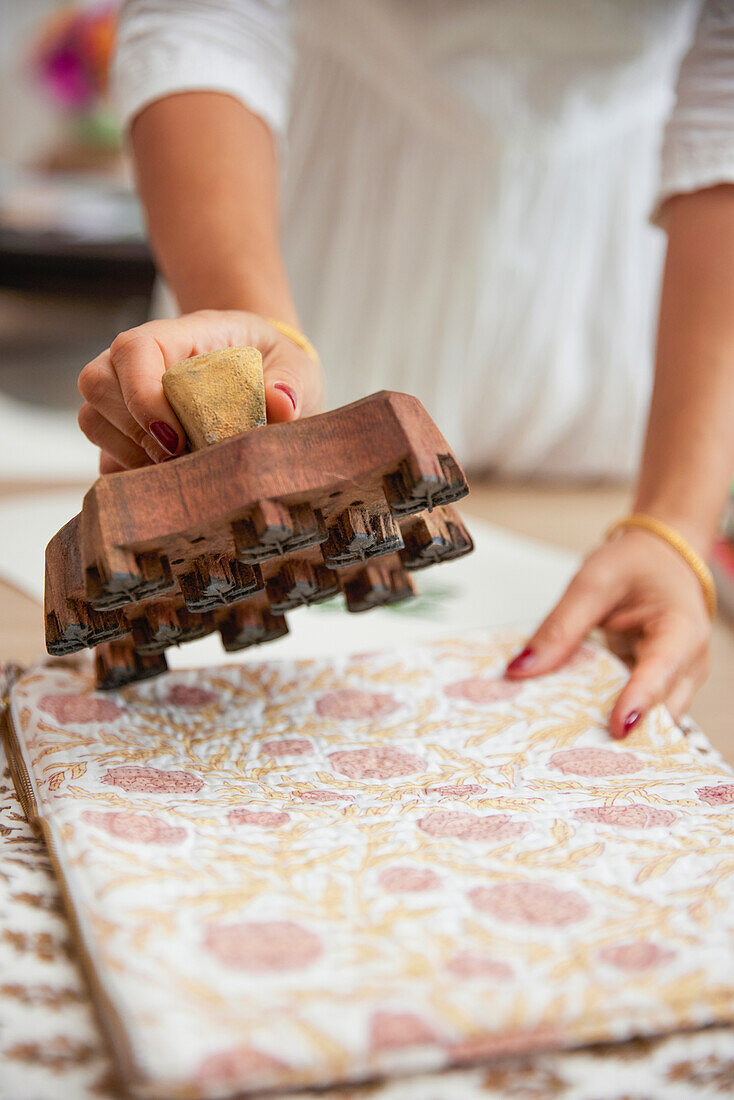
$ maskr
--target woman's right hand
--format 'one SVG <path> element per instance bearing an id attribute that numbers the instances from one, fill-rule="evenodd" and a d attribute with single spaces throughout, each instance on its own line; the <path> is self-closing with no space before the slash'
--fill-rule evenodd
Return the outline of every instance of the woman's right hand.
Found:
<path id="1" fill-rule="evenodd" d="M 186 450 L 186 435 L 163 393 L 162 376 L 167 368 L 186 358 L 225 347 L 253 346 L 262 352 L 268 422 L 285 422 L 322 411 L 324 391 L 322 367 L 265 319 L 251 312 L 202 310 L 170 320 L 152 321 L 120 334 L 109 347 L 84 367 L 77 383 L 85 402 L 77 417 L 83 433 L 101 449 L 100 472 L 107 473 L 163 461 Z"/>

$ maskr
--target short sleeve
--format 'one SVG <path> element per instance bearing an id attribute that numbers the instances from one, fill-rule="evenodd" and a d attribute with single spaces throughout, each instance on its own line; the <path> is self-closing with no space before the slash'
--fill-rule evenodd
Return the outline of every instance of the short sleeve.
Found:
<path id="1" fill-rule="evenodd" d="M 676 102 L 665 131 L 662 154 L 661 178 L 652 216 L 653 223 L 664 225 L 664 203 L 674 194 L 690 192 L 725 183 L 734 182 L 734 4 L 729 0 L 708 0 L 703 6 L 692 46 L 681 64 L 676 91 Z"/>
<path id="2" fill-rule="evenodd" d="M 113 99 L 125 129 L 145 106 L 159 98 L 183 91 L 204 90 L 225 92 L 241 100 L 250 110 L 262 117 L 275 134 L 281 137 L 287 125 L 290 87 L 294 60 L 290 5 L 288 0 L 127 0 L 122 4 L 112 80 Z"/>

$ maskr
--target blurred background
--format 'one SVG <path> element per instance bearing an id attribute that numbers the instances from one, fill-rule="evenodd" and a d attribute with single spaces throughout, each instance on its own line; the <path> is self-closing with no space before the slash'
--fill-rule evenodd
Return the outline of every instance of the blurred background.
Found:
<path id="1" fill-rule="evenodd" d="M 0 76 L 0 470 L 4 478 L 72 480 L 94 476 L 97 456 L 76 428 L 76 411 L 80 403 L 75 381 L 81 367 L 119 332 L 148 318 L 154 276 L 131 180 L 122 155 L 120 131 L 108 103 L 107 84 L 115 31 L 116 4 L 105 0 L 75 5 L 57 0 L 0 0 Z"/>
<path id="2" fill-rule="evenodd" d="M 75 418 L 80 402 L 76 382 L 81 367 L 122 332 L 161 310 L 140 210 L 107 92 L 118 5 L 108 0 L 89 0 L 72 4 L 55 0 L 0 0 L 0 528 L 6 537 L 0 541 L 0 660 L 31 661 L 42 651 L 43 550 L 47 540 L 80 506 L 82 495 L 97 473 L 97 451 L 79 432 Z M 475 478 L 466 508 L 468 519 L 477 517 L 543 544 L 551 557 L 561 547 L 567 554 L 559 568 L 557 587 L 612 519 L 629 510 L 629 484 L 500 483 L 493 477 Z M 731 718 L 731 669 L 734 658 L 734 634 L 723 615 L 715 625 L 712 675 L 692 710 L 712 738 L 734 758 Z M 734 609 L 734 501 L 730 506 L 715 563 L 724 608 Z M 306 289 L 304 316 L 310 319 L 308 294 L 319 296 L 310 279 L 300 279 Z M 558 594 L 549 583 L 543 601 L 549 608 Z M 487 590 L 497 589 L 496 577 L 487 576 Z M 517 602 L 522 603 L 523 584 L 517 580 Z"/>

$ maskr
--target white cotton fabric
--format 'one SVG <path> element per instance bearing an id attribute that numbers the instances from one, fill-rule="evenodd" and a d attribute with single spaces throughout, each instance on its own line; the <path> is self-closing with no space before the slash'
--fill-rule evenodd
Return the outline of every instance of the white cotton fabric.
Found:
<path id="1" fill-rule="evenodd" d="M 709 0 L 704 4 L 693 44 L 682 62 L 678 79 L 676 103 L 666 128 L 663 147 L 661 180 L 653 217 L 658 224 L 664 225 L 664 203 L 670 196 L 734 181 L 734 3 L 730 0 Z"/>
<path id="2" fill-rule="evenodd" d="M 468 467 L 525 476 L 628 476 L 637 464 L 651 381 L 657 294 L 665 238 L 648 224 L 649 212 L 672 193 L 734 178 L 734 4 L 709 2 L 683 73 L 660 176 L 660 151 L 681 57 L 693 42 L 697 0 L 494 0 L 370 0 L 301 0 L 290 36 L 287 5 L 277 0 L 130 0 L 123 8 L 115 87 L 122 116 L 128 122 L 148 101 L 192 86 L 229 91 L 284 136 L 284 247 L 301 320 L 325 362 L 330 407 L 384 387 L 417 393 Z M 293 80 L 287 127 L 288 84 Z"/>
<path id="3" fill-rule="evenodd" d="M 123 118 L 128 124 L 147 104 L 172 93 L 203 89 L 228 93 L 244 101 L 251 110 L 262 116 L 274 132 L 281 133 L 287 124 L 288 103 L 294 59 L 290 0 L 126 0 L 122 6 L 113 78 L 115 98 Z"/>

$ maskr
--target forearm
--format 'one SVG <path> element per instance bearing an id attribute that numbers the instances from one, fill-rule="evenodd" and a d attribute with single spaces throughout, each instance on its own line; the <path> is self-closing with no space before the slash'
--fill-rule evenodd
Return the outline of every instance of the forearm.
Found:
<path id="1" fill-rule="evenodd" d="M 264 122 L 233 97 L 219 93 L 198 91 L 172 95 L 152 103 L 134 121 L 131 134 L 139 191 L 146 211 L 150 240 L 157 261 L 183 312 L 204 309 L 244 309 L 298 325 L 279 246 L 278 169 L 273 136 Z"/>
<path id="2" fill-rule="evenodd" d="M 677 527 L 703 554 L 707 551 L 714 535 L 734 467 L 734 186 L 727 185 L 673 198 L 668 207 L 668 247 L 661 301 L 655 379 L 647 435 L 634 509 L 657 517 Z"/>

